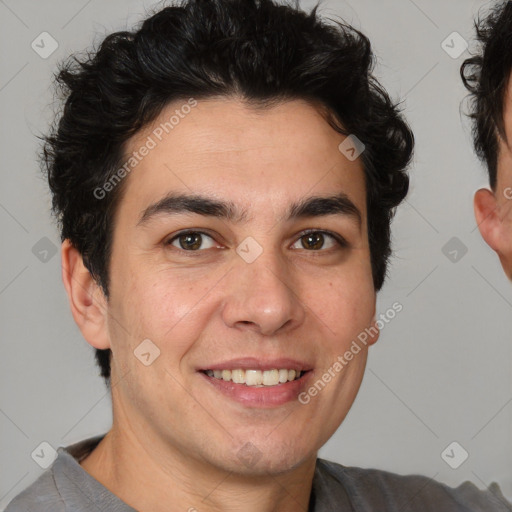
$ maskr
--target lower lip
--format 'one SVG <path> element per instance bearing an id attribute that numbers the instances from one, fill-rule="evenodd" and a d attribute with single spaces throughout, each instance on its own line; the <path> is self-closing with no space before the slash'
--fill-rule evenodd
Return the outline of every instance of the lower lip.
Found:
<path id="1" fill-rule="evenodd" d="M 247 386 L 244 384 L 238 384 L 231 381 L 226 381 L 214 377 L 210 377 L 204 373 L 199 372 L 202 377 L 216 389 L 230 398 L 240 403 L 249 407 L 260 408 L 268 408 L 282 405 L 292 401 L 298 401 L 298 396 L 307 386 L 307 382 L 313 372 L 311 370 L 304 373 L 300 379 L 272 386 L 262 387 Z"/>

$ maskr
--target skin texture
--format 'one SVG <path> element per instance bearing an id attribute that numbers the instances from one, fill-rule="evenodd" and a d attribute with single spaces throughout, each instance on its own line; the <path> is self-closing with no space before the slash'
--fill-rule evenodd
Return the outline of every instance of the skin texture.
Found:
<path id="1" fill-rule="evenodd" d="M 129 505 L 142 512 L 196 509 L 202 511 L 292 511 L 307 510 L 317 452 L 343 421 L 354 400 L 362 380 L 367 356 L 366 346 L 306 406 L 295 400 L 273 407 L 253 407 L 222 395 L 197 369 L 240 357 L 272 358 L 287 357 L 305 361 L 313 368 L 311 384 L 321 377 L 364 329 L 374 326 L 375 300 L 367 235 L 365 180 L 361 160 L 349 161 L 337 148 L 345 137 L 332 129 L 316 107 L 298 99 L 264 109 L 250 108 L 234 97 L 199 101 L 196 107 L 141 161 L 128 177 L 115 222 L 108 302 L 85 268 L 79 254 L 67 241 L 62 245 L 63 278 L 75 319 L 85 339 L 95 348 L 112 348 L 113 426 L 105 438 L 81 466 Z M 231 202 L 248 213 L 243 223 L 190 213 L 160 214 L 147 223 L 137 225 L 143 211 L 170 192 L 195 193 Z M 352 216 L 339 214 L 287 220 L 290 204 L 314 196 L 328 196 L 344 192 L 361 212 L 361 225 Z M 208 232 L 201 249 L 192 255 L 175 242 L 164 244 L 185 228 Z M 320 250 L 302 247 L 304 229 L 328 230 L 345 238 L 349 247 L 341 247 L 327 235 Z M 126 148 L 126 155 L 143 145 L 151 131 L 181 106 L 176 102 L 164 109 L 157 120 L 132 138 Z M 160 357 L 146 367 L 133 354 L 143 339 L 149 339 L 160 349 Z M 236 247 L 250 235 L 264 250 L 250 265 L 237 254 Z M 257 449 L 258 461 L 243 465 L 238 452 L 249 441 Z M 377 341 L 378 333 L 367 345 Z"/>
<path id="2" fill-rule="evenodd" d="M 504 119 L 506 140 L 500 137 L 499 146 L 497 181 L 496 187 L 494 191 L 485 188 L 477 191 L 474 198 L 474 207 L 476 219 L 482 236 L 488 245 L 496 251 L 507 277 L 512 281 L 512 147 L 510 143 L 512 139 L 512 83 L 510 80 L 504 100 Z"/>

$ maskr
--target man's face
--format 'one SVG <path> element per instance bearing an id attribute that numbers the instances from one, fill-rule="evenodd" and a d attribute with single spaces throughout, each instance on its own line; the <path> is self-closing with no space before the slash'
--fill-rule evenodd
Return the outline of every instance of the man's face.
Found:
<path id="1" fill-rule="evenodd" d="M 480 231 L 484 239 L 497 253 L 508 277 L 512 280 L 512 81 L 510 81 L 504 98 L 503 113 L 505 129 L 507 140 L 500 138 L 499 145 L 497 180 L 494 192 L 484 189 L 479 190 L 475 195 L 475 212 Z"/>
<path id="2" fill-rule="evenodd" d="M 260 473 L 284 471 L 312 458 L 339 426 L 352 404 L 362 380 L 367 354 L 366 346 L 305 405 L 298 400 L 299 393 L 307 392 L 334 364 L 363 330 L 373 325 L 375 298 L 368 245 L 364 174 L 359 160 L 349 161 L 337 148 L 345 137 L 334 131 L 316 109 L 300 100 L 256 112 L 231 99 L 201 101 L 159 141 L 153 133 L 187 102 L 174 103 L 150 126 L 130 140 L 125 154 L 137 151 L 152 137 L 156 144 L 127 177 L 126 188 L 116 216 L 111 260 L 108 335 L 113 354 L 112 371 L 114 413 L 147 449 L 168 462 L 170 454 L 179 454 L 197 463 L 207 463 L 227 471 Z M 256 383 L 261 373 L 250 370 L 304 370 L 300 380 L 257 388 L 207 375 L 212 369 L 221 370 L 249 370 L 248 374 Z M 209 215 L 180 209 L 186 204 L 189 210 L 198 209 L 198 202 L 168 202 L 167 207 L 151 207 L 169 195 L 198 196 L 231 205 L 232 216 Z M 144 339 L 152 360 L 152 343 L 160 350 L 160 355 L 148 367 L 133 354 Z M 299 207 L 312 198 L 329 198 L 341 196 L 341 202 L 319 201 L 306 209 Z M 261 375 L 272 384 L 276 372 Z"/>

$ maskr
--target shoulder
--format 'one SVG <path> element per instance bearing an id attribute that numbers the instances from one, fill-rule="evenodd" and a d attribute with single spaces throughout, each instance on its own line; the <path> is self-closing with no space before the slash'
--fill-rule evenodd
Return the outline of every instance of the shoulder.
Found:
<path id="1" fill-rule="evenodd" d="M 65 512 L 65 505 L 60 495 L 56 485 L 52 467 L 40 475 L 39 478 L 13 499 L 8 505 L 4 512 Z"/>
<path id="2" fill-rule="evenodd" d="M 10 502 L 4 512 L 64 512 L 70 508 L 74 510 L 87 510 L 88 503 L 84 501 L 84 494 L 83 487 L 94 480 L 79 466 L 79 461 L 89 453 L 99 442 L 104 435 L 84 440 L 67 447 L 60 447 L 57 451 L 57 456 L 51 467 L 41 474 L 37 479 Z M 98 488 L 102 490 L 100 484 L 96 482 L 96 487 L 89 485 L 95 495 L 99 495 Z"/>
<path id="3" fill-rule="evenodd" d="M 353 505 L 356 509 L 369 510 L 376 510 L 380 512 L 401 510 L 403 512 L 421 510 L 427 512 L 452 512 L 456 511 L 487 512 L 512 512 L 512 506 L 504 497 L 496 484 L 492 484 L 488 490 L 482 491 L 470 482 L 466 482 L 454 489 L 427 477 L 418 475 L 408 475 L 404 476 L 380 470 L 348 467 L 318 458 L 317 465 L 317 477 L 322 491 L 328 494 L 335 491 L 337 487 L 343 487 Z"/>

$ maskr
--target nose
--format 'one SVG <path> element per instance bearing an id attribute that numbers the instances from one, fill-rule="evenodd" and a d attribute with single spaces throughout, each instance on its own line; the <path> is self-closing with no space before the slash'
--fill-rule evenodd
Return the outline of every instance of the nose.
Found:
<path id="1" fill-rule="evenodd" d="M 305 308 L 301 300 L 297 282 L 286 262 L 277 254 L 265 250 L 254 262 L 248 263 L 240 257 L 229 275 L 226 298 L 223 305 L 222 316 L 225 323 L 229 327 L 253 331 L 266 336 L 293 329 L 300 325 L 304 321 L 305 313 Z"/>

